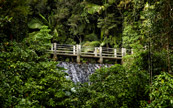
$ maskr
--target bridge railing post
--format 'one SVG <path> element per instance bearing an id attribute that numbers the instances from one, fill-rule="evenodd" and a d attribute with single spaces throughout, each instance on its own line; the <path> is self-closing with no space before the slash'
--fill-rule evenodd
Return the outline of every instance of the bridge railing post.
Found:
<path id="1" fill-rule="evenodd" d="M 77 51 L 77 63 L 80 63 L 80 59 L 81 51 L 81 45 L 77 45 L 77 49 L 76 47 Z"/>
<path id="2" fill-rule="evenodd" d="M 73 55 L 77 54 L 76 53 L 76 48 L 74 44 L 73 46 Z"/>
<path id="3" fill-rule="evenodd" d="M 94 52 L 95 56 L 97 56 L 97 47 L 95 47 L 95 51 Z"/>
<path id="4" fill-rule="evenodd" d="M 122 48 L 122 57 L 126 55 L 126 48 Z"/>
<path id="5" fill-rule="evenodd" d="M 102 47 L 99 47 L 100 50 L 99 51 L 100 60 L 99 61 L 102 65 L 103 61 L 102 52 Z"/>
<path id="6" fill-rule="evenodd" d="M 57 60 L 57 53 L 56 55 L 57 48 L 57 44 L 55 43 L 53 43 L 53 47 L 54 51 L 53 49 L 54 53 L 53 59 L 56 60 Z"/>
<path id="7" fill-rule="evenodd" d="M 114 57 L 117 57 L 117 51 L 118 50 L 114 49 Z"/>

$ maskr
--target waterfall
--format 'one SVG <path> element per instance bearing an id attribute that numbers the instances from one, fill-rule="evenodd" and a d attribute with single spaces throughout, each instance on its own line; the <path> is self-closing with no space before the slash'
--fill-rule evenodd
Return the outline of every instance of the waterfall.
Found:
<path id="1" fill-rule="evenodd" d="M 88 82 L 89 80 L 89 75 L 90 75 L 95 72 L 95 70 L 100 68 L 103 67 L 109 67 L 113 65 L 109 64 L 92 64 L 90 63 L 80 64 L 69 62 L 58 62 L 60 63 L 56 65 L 59 67 L 62 67 L 66 69 L 66 70 L 63 71 L 69 74 L 68 75 L 68 76 L 65 77 L 68 79 L 70 78 L 74 83 L 81 82 L 81 83 Z"/>

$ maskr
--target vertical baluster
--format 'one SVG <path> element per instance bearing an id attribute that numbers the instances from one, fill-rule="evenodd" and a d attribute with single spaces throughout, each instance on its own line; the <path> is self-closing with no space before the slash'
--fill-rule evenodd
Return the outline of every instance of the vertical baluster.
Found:
<path id="1" fill-rule="evenodd" d="M 126 55 L 126 48 L 122 48 L 122 57 Z"/>
<path id="2" fill-rule="evenodd" d="M 79 55 L 81 55 L 81 45 L 77 45 L 79 46 Z"/>
<path id="3" fill-rule="evenodd" d="M 117 51 L 118 50 L 114 49 L 114 57 L 117 57 Z"/>
<path id="4" fill-rule="evenodd" d="M 99 61 L 102 65 L 103 62 L 102 51 L 102 47 L 98 48 L 101 50 L 99 51 L 100 59 Z"/>
<path id="5" fill-rule="evenodd" d="M 73 55 L 77 54 L 76 53 L 76 49 L 74 44 L 73 46 Z"/>
<path id="6" fill-rule="evenodd" d="M 77 45 L 77 63 L 80 63 L 80 57 L 81 49 L 81 45 Z"/>
<path id="7" fill-rule="evenodd" d="M 56 52 L 57 50 L 57 46 L 56 45 L 58 44 L 54 43 L 53 48 L 54 46 L 54 54 L 53 59 L 56 60 L 57 60 L 57 56 Z"/>
<path id="8" fill-rule="evenodd" d="M 97 55 L 97 47 L 95 47 L 95 52 L 94 53 L 96 57 Z"/>

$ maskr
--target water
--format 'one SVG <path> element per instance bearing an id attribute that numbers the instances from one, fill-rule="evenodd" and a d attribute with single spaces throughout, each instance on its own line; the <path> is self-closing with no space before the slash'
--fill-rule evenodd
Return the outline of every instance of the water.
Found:
<path id="1" fill-rule="evenodd" d="M 84 64 L 80 64 L 69 62 L 58 62 L 60 63 L 56 66 L 60 67 L 64 67 L 66 70 L 63 71 L 69 74 L 67 75 L 69 76 L 66 76 L 67 79 L 71 79 L 72 81 L 76 83 L 78 82 L 85 83 L 83 82 L 88 82 L 89 80 L 89 75 L 90 75 L 95 72 L 95 70 L 100 68 L 103 67 L 109 67 L 112 65 L 110 64 L 94 64 L 88 63 Z"/>

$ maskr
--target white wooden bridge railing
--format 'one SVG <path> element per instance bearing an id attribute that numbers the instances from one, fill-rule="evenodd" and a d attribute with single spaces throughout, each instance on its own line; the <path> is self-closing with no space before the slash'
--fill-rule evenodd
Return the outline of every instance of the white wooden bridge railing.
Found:
<path id="1" fill-rule="evenodd" d="M 132 49 L 120 48 L 115 48 L 99 47 L 84 46 L 78 45 L 62 45 L 55 43 L 53 43 L 51 48 L 51 52 L 55 55 L 54 56 L 58 55 L 71 56 L 77 56 L 77 62 L 80 62 L 80 57 L 89 57 L 100 58 L 100 63 L 104 62 L 103 61 L 103 58 L 116 59 L 120 59 L 124 56 L 128 54 L 129 56 L 129 54 L 133 54 L 133 50 Z"/>

